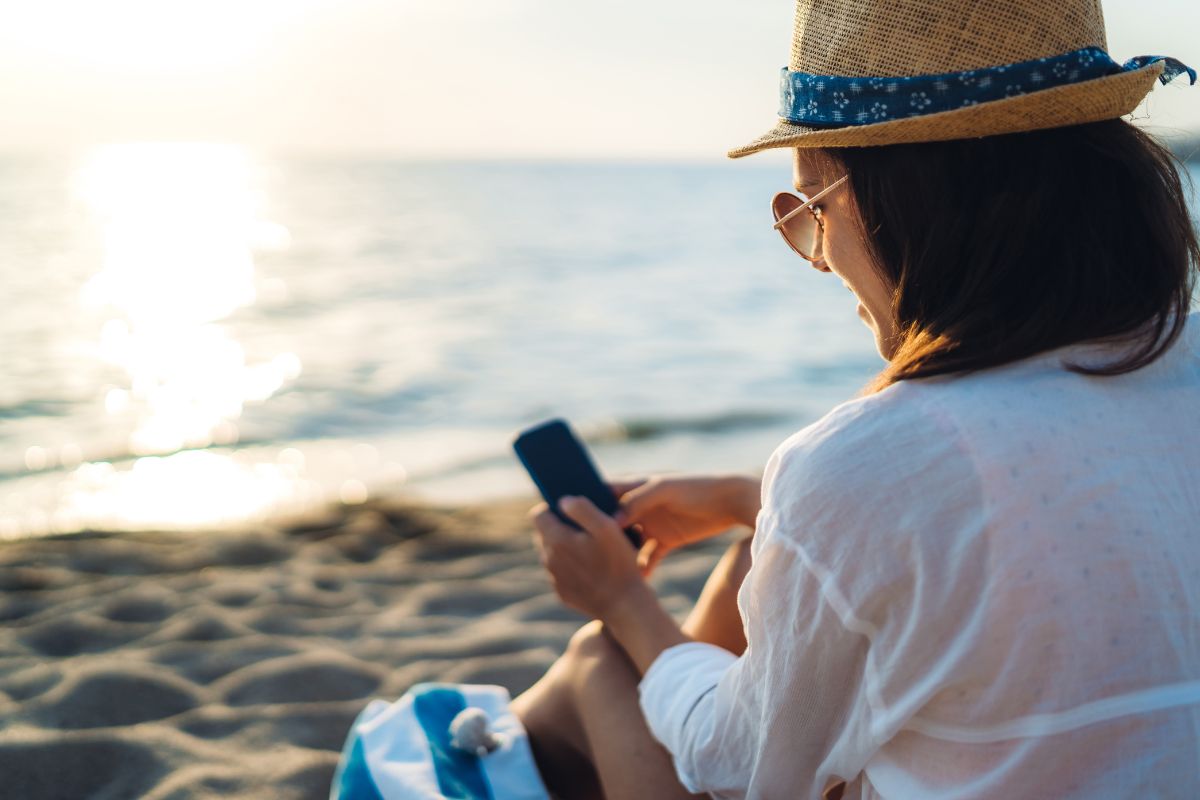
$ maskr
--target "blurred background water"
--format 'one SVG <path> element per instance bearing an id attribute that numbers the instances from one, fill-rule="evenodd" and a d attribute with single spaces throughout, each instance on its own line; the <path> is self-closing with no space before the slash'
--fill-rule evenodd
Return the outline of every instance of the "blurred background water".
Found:
<path id="1" fill-rule="evenodd" d="M 771 227 L 767 199 L 790 183 L 787 163 L 520 162 L 421 162 L 336 158 L 267 158 L 233 145 L 163 143 L 111 145 L 72 157 L 0 160 L 0 297 L 0 537 L 87 529 L 186 528 L 243 524 L 332 502 L 359 503 L 373 495 L 402 493 L 437 502 L 463 502 L 533 490 L 509 447 L 519 429 L 552 416 L 566 417 L 586 439 L 609 477 L 665 471 L 759 471 L 778 442 L 857 392 L 882 364 L 845 286 L 794 256 Z"/>
<path id="2" fill-rule="evenodd" d="M 790 185 L 789 153 L 776 150 L 731 163 L 721 154 L 774 124 L 778 70 L 792 30 L 792 3 L 746 5 L 731 29 L 727 3 L 668 0 L 650 20 L 637 4 L 580 5 L 528 0 L 463 8 L 429 0 L 119 1 L 48 0 L 0 7 L 0 95 L 8 112 L 0 143 L 0 538 L 82 530 L 225 526 L 398 492 L 449 504 L 533 490 L 509 449 L 518 430 L 551 416 L 567 417 L 584 436 L 607 476 L 683 470 L 758 471 L 781 440 L 859 390 L 882 364 L 846 288 L 797 258 L 770 227 L 769 198 Z M 1114 54 L 1166 53 L 1196 64 L 1188 24 L 1165 28 L 1135 0 L 1104 0 Z M 1189 88 L 1178 81 L 1155 90 L 1134 115 L 1195 154 L 1200 117 Z M 1172 19 L 1195 18 L 1194 4 L 1169 0 Z"/>
<path id="3" fill-rule="evenodd" d="M 567 417 L 587 441 L 608 476 L 668 471 L 757 471 L 785 437 L 854 394 L 882 364 L 842 282 L 808 268 L 771 229 L 767 201 L 790 177 L 785 163 L 425 162 L 335 158 L 266 158 L 232 145 L 174 143 L 113 145 L 72 157 L 0 160 L 0 289 L 6 305 L 0 323 L 0 537 L 87 529 L 182 528 L 242 524 L 335 501 L 356 504 L 373 495 L 402 493 L 438 502 L 474 501 L 533 489 L 509 448 L 519 429 L 552 416 Z"/>
<path id="4" fill-rule="evenodd" d="M 779 441 L 857 391 L 882 364 L 845 286 L 794 256 L 770 226 L 768 199 L 791 181 L 787 163 L 429 162 L 334 158 L 266 158 L 234 145 L 154 143 L 106 146 L 72 157 L 0 160 L 0 375 L 0 535 L 8 537 L 77 530 L 217 526 L 301 511 L 329 500 L 356 503 L 381 492 L 455 503 L 533 490 L 509 448 L 516 431 L 550 416 L 564 416 L 586 437 L 607 476 L 678 470 L 759 471 Z"/>

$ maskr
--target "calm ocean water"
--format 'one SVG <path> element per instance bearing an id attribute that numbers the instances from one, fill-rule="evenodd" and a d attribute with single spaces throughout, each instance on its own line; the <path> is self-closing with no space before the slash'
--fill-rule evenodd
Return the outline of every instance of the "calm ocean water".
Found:
<path id="1" fill-rule="evenodd" d="M 191 528 L 243 523 L 337 499 L 350 503 L 397 492 L 448 502 L 533 491 L 509 449 L 517 430 L 549 416 L 566 416 L 588 440 L 603 471 L 610 476 L 668 470 L 760 470 L 779 441 L 855 393 L 882 364 L 846 288 L 794 256 L 770 226 L 769 197 L 790 184 L 786 159 L 708 164 L 532 163 L 419 163 L 265 158 L 231 146 L 118 145 L 71 158 L 0 160 L 0 377 L 0 537 L 95 528 Z"/>

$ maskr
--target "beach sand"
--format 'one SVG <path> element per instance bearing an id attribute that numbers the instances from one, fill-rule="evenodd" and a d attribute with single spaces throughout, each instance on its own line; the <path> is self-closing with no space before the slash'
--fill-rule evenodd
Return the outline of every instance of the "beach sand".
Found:
<path id="1" fill-rule="evenodd" d="M 377 499 L 251 530 L 231 532 L 84 534 L 0 544 L 0 797 L 33 798 L 326 798 L 340 748 L 352 720 L 372 696 L 392 700 L 414 683 L 429 680 L 501 684 L 515 695 L 538 679 L 584 619 L 559 603 L 536 559 L 526 513 L 536 500 L 531 496 L 460 508 L 423 506 L 401 498 Z M 667 557 L 652 580 L 669 611 L 682 620 L 735 531 Z"/>

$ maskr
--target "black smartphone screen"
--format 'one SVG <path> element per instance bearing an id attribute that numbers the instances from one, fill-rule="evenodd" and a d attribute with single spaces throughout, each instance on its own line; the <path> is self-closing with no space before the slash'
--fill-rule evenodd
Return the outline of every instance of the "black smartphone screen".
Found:
<path id="1" fill-rule="evenodd" d="M 618 508 L 618 499 L 601 477 L 583 444 L 563 419 L 552 419 L 527 429 L 520 433 L 513 443 L 514 450 L 552 511 L 565 523 L 576 529 L 580 527 L 558 509 L 558 502 L 563 496 L 577 495 L 586 497 L 603 512 L 611 516 Z M 634 547 L 641 547 L 641 538 L 637 530 L 631 526 L 623 530 Z"/>

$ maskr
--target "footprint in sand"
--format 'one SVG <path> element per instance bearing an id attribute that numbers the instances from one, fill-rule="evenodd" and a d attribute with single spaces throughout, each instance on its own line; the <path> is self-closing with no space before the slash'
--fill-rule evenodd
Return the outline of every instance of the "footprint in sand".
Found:
<path id="1" fill-rule="evenodd" d="M 124 798 L 141 797 L 160 780 L 167 768 L 154 753 L 151 745 L 118 740 L 107 736 L 97 736 L 69 742 L 9 743 L 0 749 L 0 774 L 3 784 L 2 790 L 5 798 L 99 798 Z"/>
<path id="2" fill-rule="evenodd" d="M 178 601 L 169 593 L 148 588 L 134 590 L 119 597 L 110 604 L 104 612 L 104 616 L 110 620 L 118 622 L 160 622 L 178 611 Z"/>
<path id="3" fill-rule="evenodd" d="M 39 664 L 5 676 L 0 682 L 0 690 L 6 694 L 14 701 L 20 702 L 36 698 L 58 685 L 64 676 L 60 670 L 47 664 Z"/>
<path id="4" fill-rule="evenodd" d="M 68 657 L 83 653 L 103 652 L 128 643 L 145 635 L 144 627 L 124 624 L 80 613 L 65 619 L 48 620 L 25 629 L 19 636 L 20 641 L 33 651 L 41 655 L 55 657 Z"/>
<path id="5" fill-rule="evenodd" d="M 234 673 L 221 682 L 227 704 L 234 706 L 307 702 L 338 701 L 365 697 L 378 687 L 382 678 L 382 670 L 340 655 L 320 653 L 309 653 L 260 663 Z"/>
<path id="6" fill-rule="evenodd" d="M 71 677 L 29 710 L 29 717 L 47 727 L 62 729 L 80 729 L 122 726 L 163 719 L 187 711 L 198 704 L 194 685 L 168 673 L 130 665 L 122 668 L 110 667 L 96 669 Z"/>

